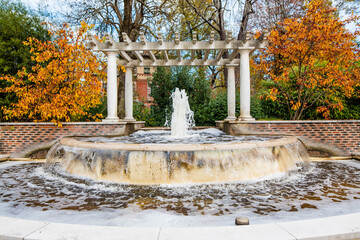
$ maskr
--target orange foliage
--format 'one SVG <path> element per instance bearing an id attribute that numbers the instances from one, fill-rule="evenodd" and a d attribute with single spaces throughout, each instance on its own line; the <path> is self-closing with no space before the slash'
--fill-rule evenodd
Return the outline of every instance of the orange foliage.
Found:
<path id="1" fill-rule="evenodd" d="M 356 15 L 345 21 L 340 20 L 336 9 L 323 0 L 314 0 L 307 3 L 304 17 L 294 19 L 286 19 L 279 28 L 272 30 L 269 37 L 269 45 L 262 56 L 259 64 L 254 67 L 269 79 L 271 87 L 265 94 L 266 98 L 275 101 L 281 98 L 287 105 L 291 119 L 299 119 L 306 109 L 316 104 L 318 112 L 322 113 L 324 117 L 328 119 L 330 108 L 342 110 L 342 98 L 354 94 L 354 87 L 360 84 L 360 59 L 359 50 L 356 44 L 356 37 L 359 36 L 359 31 L 351 32 L 345 29 L 346 23 L 357 19 Z"/>
<path id="2" fill-rule="evenodd" d="M 84 116 L 94 119 L 102 118 L 100 115 L 89 116 L 88 110 L 99 105 L 104 94 L 103 87 L 105 77 L 104 72 L 105 64 L 99 60 L 92 52 L 88 50 L 83 42 L 85 35 L 91 26 L 83 22 L 80 27 L 74 30 L 66 23 L 60 28 L 49 27 L 49 33 L 52 35 L 53 41 L 47 41 L 43 42 L 33 38 L 29 38 L 23 43 L 31 47 L 32 59 L 36 64 L 29 70 L 24 68 L 18 72 L 16 76 L 5 76 L 0 78 L 11 83 L 11 86 L 1 91 L 8 92 L 14 92 L 18 98 L 18 102 L 11 105 L 10 107 L 2 109 L 8 120 L 11 120 L 50 121 L 60 125 L 60 121 L 75 121 Z"/>

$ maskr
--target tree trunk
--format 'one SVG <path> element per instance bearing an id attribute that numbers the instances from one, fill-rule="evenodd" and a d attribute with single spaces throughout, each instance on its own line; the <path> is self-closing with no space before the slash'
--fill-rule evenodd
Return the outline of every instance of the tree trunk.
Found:
<path id="1" fill-rule="evenodd" d="M 246 35 L 247 27 L 250 15 L 254 13 L 252 6 L 256 1 L 256 0 L 252 2 L 251 0 L 246 0 L 244 6 L 242 19 L 240 29 L 238 35 L 238 40 L 244 40 Z"/>
<path id="2" fill-rule="evenodd" d="M 242 19 L 240 29 L 238 35 L 237 40 L 241 40 L 243 41 L 245 39 L 248 23 L 250 15 L 254 13 L 252 6 L 256 1 L 256 0 L 250 1 L 252 0 L 246 0 L 244 6 Z M 235 85 L 238 90 L 240 87 L 240 66 L 239 66 L 235 68 Z M 238 54 L 237 58 L 241 57 L 240 56 L 240 54 Z"/>

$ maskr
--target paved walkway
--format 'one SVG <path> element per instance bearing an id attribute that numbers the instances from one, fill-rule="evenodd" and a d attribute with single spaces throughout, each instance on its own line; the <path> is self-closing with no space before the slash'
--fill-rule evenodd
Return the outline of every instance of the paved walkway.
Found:
<path id="1" fill-rule="evenodd" d="M 127 240 L 135 239 L 162 240 L 178 240 L 182 239 L 191 240 L 213 240 L 252 239 L 256 240 L 267 239 L 287 240 L 302 239 L 360 239 L 360 213 L 346 215 L 315 219 L 287 222 L 242 226 L 220 227 L 169 228 L 150 228 L 128 227 L 106 226 L 81 225 L 45 222 L 12 218 L 4 217 L 0 217 L 0 239 L 20 239 L 29 240 L 41 239 L 48 240 L 63 239 L 91 240 L 100 239 L 104 240 L 108 239 Z"/>

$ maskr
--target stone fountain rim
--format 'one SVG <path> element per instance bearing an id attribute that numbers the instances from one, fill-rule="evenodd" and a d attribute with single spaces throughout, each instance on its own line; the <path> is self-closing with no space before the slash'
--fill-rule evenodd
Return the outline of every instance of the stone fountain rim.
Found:
<path id="1" fill-rule="evenodd" d="M 292 136 L 285 136 L 278 139 L 274 139 L 254 142 L 254 141 L 235 142 L 219 143 L 213 143 L 191 144 L 148 144 L 126 143 L 117 143 L 111 142 L 107 143 L 99 142 L 96 143 L 92 142 L 87 142 L 78 140 L 72 137 L 65 137 L 59 140 L 61 145 L 70 147 L 85 148 L 108 150 L 140 151 L 207 151 L 236 150 L 258 148 L 265 148 L 281 146 L 295 143 L 299 141 L 298 137 Z"/>

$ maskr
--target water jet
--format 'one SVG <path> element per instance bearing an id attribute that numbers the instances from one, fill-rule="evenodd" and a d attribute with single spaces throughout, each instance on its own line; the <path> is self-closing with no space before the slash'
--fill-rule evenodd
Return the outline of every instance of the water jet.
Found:
<path id="1" fill-rule="evenodd" d="M 171 119 L 171 131 L 159 131 L 139 132 L 127 137 L 67 137 L 62 139 L 49 151 L 45 168 L 54 171 L 64 172 L 101 181 L 108 181 L 135 184 L 158 184 L 227 182 L 260 178 L 270 174 L 285 172 L 295 168 L 297 163 L 305 163 L 309 161 L 309 156 L 301 142 L 296 137 L 286 136 L 229 136 L 216 129 L 211 129 L 200 131 L 188 131 L 194 125 L 193 114 L 189 106 L 188 98 L 184 90 L 177 89 L 172 93 L 173 111 Z"/>
<path id="2" fill-rule="evenodd" d="M 217 129 L 205 129 L 198 131 L 189 129 L 178 136 L 170 131 L 138 131 L 129 136 L 103 137 L 64 137 L 48 152 L 48 161 L 44 166 L 40 163 L 31 163 L 1 164 L 0 169 L 0 194 L 2 198 L 0 205 L 1 212 L 7 216 L 14 216 L 13 209 L 17 212 L 16 216 L 37 220 L 44 219 L 60 222 L 109 225 L 157 227 L 202 226 L 233 226 L 235 216 L 246 216 L 254 224 L 279 221 L 329 216 L 360 211 L 358 202 L 360 185 L 358 173 L 360 166 L 355 162 L 309 163 L 309 156 L 301 142 L 294 136 L 257 135 L 229 136 Z M 186 116 L 187 108 L 183 108 L 184 119 L 190 119 Z"/>

